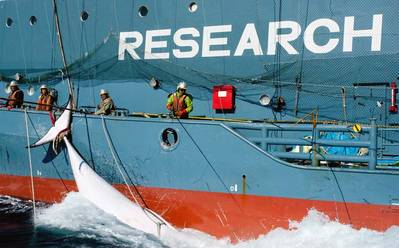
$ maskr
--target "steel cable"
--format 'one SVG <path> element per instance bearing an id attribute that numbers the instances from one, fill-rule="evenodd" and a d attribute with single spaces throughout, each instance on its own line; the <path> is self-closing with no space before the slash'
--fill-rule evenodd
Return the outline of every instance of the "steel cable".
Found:
<path id="1" fill-rule="evenodd" d="M 120 173 L 129 192 L 138 206 L 140 206 L 143 210 L 143 211 L 151 221 L 158 225 L 166 225 L 166 223 L 155 214 L 152 211 L 148 206 L 140 193 L 130 177 L 117 152 L 109 134 L 108 130 L 106 126 L 105 120 L 103 115 L 101 115 L 103 130 L 110 150 L 114 160 L 119 172 Z M 126 175 L 134 189 L 140 198 L 145 208 L 142 207 L 137 200 L 130 188 L 125 176 Z M 150 213 L 152 217 L 156 218 L 159 222 L 154 221 L 149 215 L 149 213 Z M 125 173 L 122 172 L 121 167 L 122 167 Z"/>
<path id="2" fill-rule="evenodd" d="M 33 211 L 34 216 L 36 216 L 35 199 L 35 194 L 34 185 L 33 174 L 32 161 L 30 144 L 29 137 L 28 117 L 28 114 L 26 109 L 24 109 L 25 115 L 25 122 L 26 136 L 28 153 L 29 163 L 30 172 L 31 186 L 32 195 Z"/>

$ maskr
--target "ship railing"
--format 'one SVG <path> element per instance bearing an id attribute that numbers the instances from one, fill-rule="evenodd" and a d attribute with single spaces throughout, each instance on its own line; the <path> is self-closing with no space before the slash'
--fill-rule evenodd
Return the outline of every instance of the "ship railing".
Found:
<path id="1" fill-rule="evenodd" d="M 129 114 L 129 110 L 126 108 L 122 108 L 116 107 L 114 112 L 113 110 L 112 115 L 115 116 L 128 116 Z M 91 114 L 95 112 L 97 108 L 93 106 L 80 106 L 79 108 L 79 112 L 87 114 Z"/>
<path id="2" fill-rule="evenodd" d="M 361 164 L 367 164 L 370 170 L 375 170 L 377 167 L 377 137 L 378 129 L 374 119 L 369 126 L 363 126 L 360 133 L 354 133 L 351 126 L 339 125 L 318 125 L 315 127 L 310 124 L 260 124 L 232 123 L 228 126 L 240 134 L 248 140 L 272 155 L 281 159 L 292 161 L 311 161 L 313 166 L 319 166 L 321 161 L 326 162 L 352 163 Z M 356 154 L 329 154 L 322 151 L 325 147 L 363 148 L 367 148 L 367 153 L 362 155 Z M 328 132 L 343 133 L 350 133 L 357 136 L 357 139 L 340 140 L 323 138 L 323 134 Z M 307 147 L 309 151 L 304 153 L 303 149 L 296 152 L 291 151 L 293 147 Z M 311 134 L 311 138 L 304 138 L 304 136 Z M 294 133 L 296 137 L 292 138 Z"/>
<path id="3" fill-rule="evenodd" d="M 45 104 L 29 101 L 23 101 L 22 109 L 34 110 L 37 106 L 50 106 L 55 110 L 62 111 L 66 109 L 65 107 L 59 106 L 55 104 Z M 72 112 L 84 114 L 92 114 L 96 111 L 96 107 L 92 106 L 80 106 L 79 109 L 72 109 L 71 108 Z M 120 108 L 118 106 L 112 114 L 114 116 L 128 116 L 130 112 L 127 108 Z M 4 107 L 5 103 L 6 104 L 7 100 L 11 100 L 13 99 L 3 98 L 0 97 L 0 107 Z"/>
<path id="4" fill-rule="evenodd" d="M 22 109 L 33 110 L 35 110 L 36 106 L 50 106 L 54 110 L 62 111 L 66 109 L 65 107 L 59 106 L 56 103 L 52 104 L 46 104 L 29 101 L 26 101 L 26 100 L 22 102 Z M 5 107 L 5 105 L 8 100 L 13 100 L 15 99 L 1 98 L 0 96 L 0 107 Z M 74 110 L 71 111 L 78 112 L 80 111 Z"/>

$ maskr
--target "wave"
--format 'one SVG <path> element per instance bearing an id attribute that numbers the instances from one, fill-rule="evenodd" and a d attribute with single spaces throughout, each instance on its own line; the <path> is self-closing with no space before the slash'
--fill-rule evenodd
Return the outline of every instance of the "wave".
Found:
<path id="1" fill-rule="evenodd" d="M 97 208 L 78 193 L 72 192 L 67 195 L 63 202 L 46 207 L 39 207 L 35 221 L 35 225 L 45 229 L 62 231 L 78 238 L 92 240 L 104 245 L 124 247 L 132 247 L 155 248 L 160 247 L 189 248 L 198 247 L 227 248 L 292 247 L 303 248 L 314 247 L 327 248 L 331 247 L 360 248 L 399 247 L 399 227 L 395 226 L 384 232 L 379 232 L 363 228 L 359 230 L 330 219 L 325 215 L 315 210 L 309 210 L 308 215 L 300 222 L 290 221 L 289 229 L 277 228 L 265 234 L 254 240 L 244 241 L 232 245 L 227 239 L 217 239 L 207 234 L 191 229 L 184 229 L 177 232 L 170 232 L 163 236 L 160 240 L 153 236 L 134 229 L 120 222 L 114 217 L 109 215 Z"/>

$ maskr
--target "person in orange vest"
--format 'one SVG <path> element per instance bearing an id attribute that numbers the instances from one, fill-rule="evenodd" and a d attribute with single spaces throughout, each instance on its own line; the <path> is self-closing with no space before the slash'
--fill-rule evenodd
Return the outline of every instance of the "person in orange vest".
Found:
<path id="1" fill-rule="evenodd" d="M 46 85 L 42 85 L 40 88 L 41 96 L 40 94 L 39 98 L 37 102 L 36 110 L 41 111 L 51 111 L 52 109 L 53 102 L 53 98 L 49 93 L 49 91 Z"/>
<path id="2" fill-rule="evenodd" d="M 24 95 L 23 91 L 19 89 L 18 84 L 15 80 L 11 81 L 9 88 L 10 86 L 11 91 L 9 95 L 5 105 L 10 109 L 13 108 L 21 108 L 23 104 L 24 99 Z"/>
<path id="3" fill-rule="evenodd" d="M 192 96 L 186 93 L 187 89 L 187 85 L 185 82 L 181 82 L 177 85 L 177 89 L 175 93 L 169 95 L 166 106 L 167 108 L 173 115 L 174 116 L 178 118 L 188 118 L 189 114 L 193 109 Z"/>

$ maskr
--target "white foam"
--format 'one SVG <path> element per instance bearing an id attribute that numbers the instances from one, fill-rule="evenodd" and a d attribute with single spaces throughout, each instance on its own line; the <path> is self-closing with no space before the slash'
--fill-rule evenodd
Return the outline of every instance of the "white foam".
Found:
<path id="1" fill-rule="evenodd" d="M 168 246 L 175 248 L 201 247 L 208 248 L 257 248 L 261 247 L 276 248 L 286 247 L 301 248 L 337 248 L 341 247 L 350 248 L 362 248 L 399 247 L 399 227 L 392 227 L 385 232 L 379 232 L 366 229 L 357 230 L 350 227 L 331 220 L 323 214 L 314 210 L 310 210 L 307 216 L 300 222 L 291 222 L 289 230 L 278 228 L 254 240 L 246 241 L 236 244 L 232 244 L 227 240 L 219 240 L 207 234 L 191 229 L 185 229 L 178 232 L 170 232 L 163 236 L 161 242 L 152 236 L 131 228 L 119 222 L 116 218 L 101 211 L 85 199 L 78 193 L 69 193 L 62 203 L 53 205 L 47 208 L 39 208 L 36 220 L 36 225 L 78 232 L 81 237 L 97 239 L 108 242 L 114 245 L 118 245 L 122 242 L 131 246 L 149 247 L 151 248 Z"/>
<path id="2" fill-rule="evenodd" d="M 91 203 L 78 193 L 74 192 L 70 192 L 67 196 L 61 203 L 53 205 L 47 208 L 42 208 L 38 209 L 35 221 L 35 225 L 40 227 L 65 230 L 77 233 L 79 237 L 86 238 L 95 239 L 112 244 L 126 243 L 137 244 L 147 243 L 151 246 L 144 246 L 147 247 L 162 247 L 160 243 L 157 239 L 138 230 L 133 229 L 117 220 L 115 217 L 104 212 Z"/>

